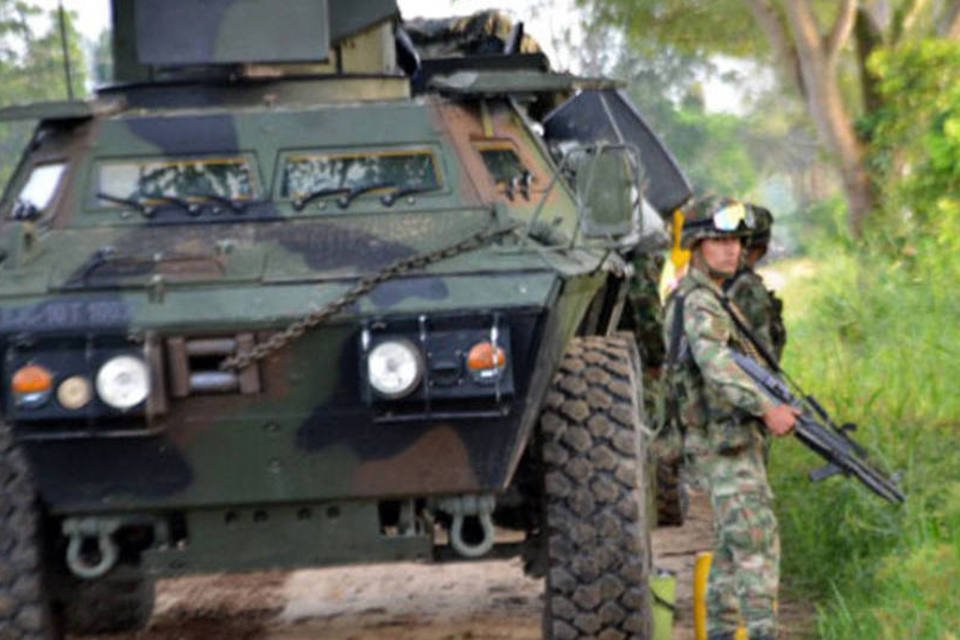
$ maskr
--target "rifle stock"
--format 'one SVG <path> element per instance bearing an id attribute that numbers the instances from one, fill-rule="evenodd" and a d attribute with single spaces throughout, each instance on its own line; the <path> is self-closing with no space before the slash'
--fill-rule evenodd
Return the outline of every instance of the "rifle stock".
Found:
<path id="1" fill-rule="evenodd" d="M 797 407 L 802 411 L 795 428 L 795 436 L 808 447 L 827 461 L 827 466 L 811 473 L 811 479 L 816 481 L 836 474 L 853 475 L 875 494 L 891 502 L 902 503 L 906 499 L 894 480 L 868 462 L 865 450 L 845 433 L 853 428 L 840 428 L 835 425 L 821 405 L 809 396 L 798 399 L 780 378 L 746 355 L 733 351 L 733 357 L 738 366 L 772 398 L 778 402 Z"/>

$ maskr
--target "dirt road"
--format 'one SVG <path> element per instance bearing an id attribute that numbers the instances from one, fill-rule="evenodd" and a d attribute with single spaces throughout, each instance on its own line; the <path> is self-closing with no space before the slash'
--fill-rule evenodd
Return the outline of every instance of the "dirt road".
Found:
<path id="1" fill-rule="evenodd" d="M 541 636 L 540 626 L 542 581 L 524 577 L 518 560 L 433 566 L 399 564 L 235 576 L 214 576 L 161 581 L 159 586 L 156 612 L 147 631 L 109 637 L 114 640 L 538 640 Z M 686 526 L 654 531 L 655 566 L 678 573 L 678 617 L 674 629 L 674 640 L 692 640 L 692 570 L 695 553 L 710 547 L 711 531 L 705 504 L 695 501 Z M 795 631 L 811 619 L 810 612 L 787 606 L 782 613 L 791 640 L 810 636 Z"/>

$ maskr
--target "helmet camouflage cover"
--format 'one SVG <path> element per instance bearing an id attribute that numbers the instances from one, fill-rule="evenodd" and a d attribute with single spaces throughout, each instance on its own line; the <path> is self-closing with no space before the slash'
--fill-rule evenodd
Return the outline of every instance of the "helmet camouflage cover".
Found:
<path id="1" fill-rule="evenodd" d="M 736 237 L 750 237 L 754 228 L 754 219 L 753 208 L 733 198 L 727 197 L 708 196 L 696 200 L 687 210 L 682 230 L 681 241 L 682 248 L 689 249 L 700 240 L 709 238 Z"/>

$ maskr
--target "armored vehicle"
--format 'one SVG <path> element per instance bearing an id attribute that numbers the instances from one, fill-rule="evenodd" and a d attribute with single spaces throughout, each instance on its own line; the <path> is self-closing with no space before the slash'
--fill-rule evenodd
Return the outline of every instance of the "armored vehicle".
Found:
<path id="1" fill-rule="evenodd" d="M 611 81 L 553 73 L 519 26 L 443 48 L 427 24 L 403 26 L 394 1 L 286 0 L 281 6 L 268 0 L 113 0 L 115 81 L 92 100 L 5 107 L 0 117 L 40 120 L 0 203 L 0 341 L 3 375 L 0 451 L 0 637 L 34 639 L 138 628 L 151 616 L 154 578 L 173 575 L 402 560 L 440 561 L 522 556 L 529 571 L 546 577 L 544 628 L 547 638 L 650 637 L 649 562 L 640 364 L 632 338 L 617 331 L 630 269 L 623 256 L 640 238 L 640 202 L 666 215 L 690 195 L 671 158 Z"/>

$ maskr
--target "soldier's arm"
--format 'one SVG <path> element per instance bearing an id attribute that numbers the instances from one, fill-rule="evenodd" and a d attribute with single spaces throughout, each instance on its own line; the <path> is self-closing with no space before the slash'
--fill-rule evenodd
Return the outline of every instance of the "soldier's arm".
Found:
<path id="1" fill-rule="evenodd" d="M 729 346 L 731 322 L 717 299 L 709 291 L 697 290 L 688 295 L 685 306 L 684 331 L 693 357 L 708 384 L 719 390 L 733 405 L 755 416 L 762 416 L 777 405 L 746 375 L 732 359 Z"/>

